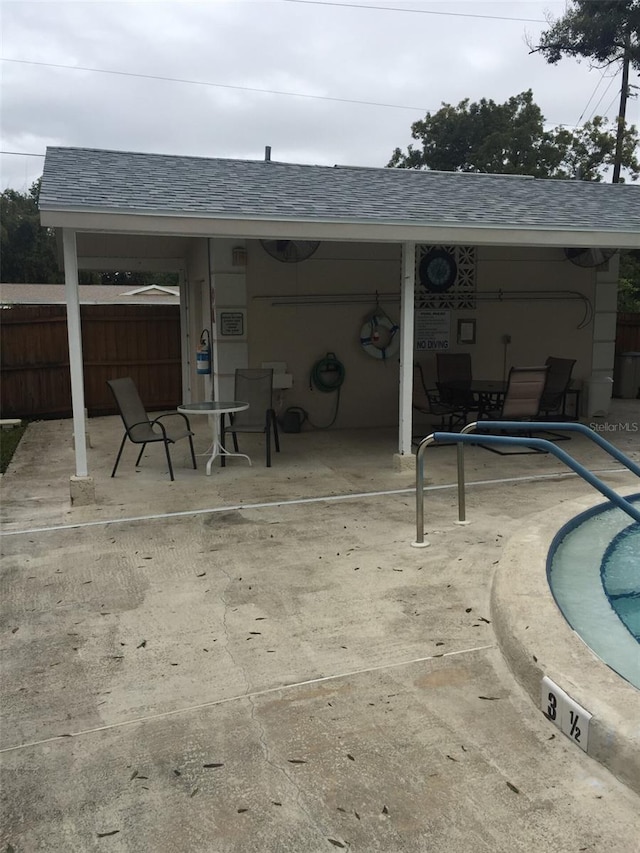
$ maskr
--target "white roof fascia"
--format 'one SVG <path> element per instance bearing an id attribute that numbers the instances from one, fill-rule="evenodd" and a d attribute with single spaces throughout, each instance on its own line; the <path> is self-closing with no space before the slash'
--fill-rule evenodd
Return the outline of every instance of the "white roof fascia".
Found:
<path id="1" fill-rule="evenodd" d="M 538 227 L 498 226 L 494 227 L 451 223 L 440 225 L 423 225 L 412 223 L 375 223 L 352 220 L 332 222 L 308 219 L 277 220 L 273 219 L 200 217 L 159 214 L 114 213 L 42 210 L 41 225 L 51 227 L 66 228 L 80 232 L 133 233 L 137 234 L 203 237 L 227 237 L 253 239 L 303 239 L 369 242 L 411 242 L 436 244 L 451 243 L 478 245 L 505 245 L 547 247 L 591 247 L 625 249 L 640 249 L 640 230 L 578 230 Z"/>

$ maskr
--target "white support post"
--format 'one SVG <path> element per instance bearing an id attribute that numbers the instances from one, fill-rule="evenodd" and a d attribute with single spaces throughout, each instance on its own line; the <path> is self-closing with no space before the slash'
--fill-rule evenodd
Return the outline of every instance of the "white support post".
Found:
<path id="1" fill-rule="evenodd" d="M 191 371 L 193 355 L 192 350 L 190 328 L 190 290 L 185 271 L 182 268 L 179 272 L 180 312 L 181 346 L 182 403 L 192 402 Z"/>
<path id="2" fill-rule="evenodd" d="M 207 242 L 208 260 L 208 286 L 206 287 L 207 305 L 204 309 L 203 316 L 208 317 L 208 326 L 210 333 L 211 359 L 211 374 L 206 378 L 207 390 L 207 399 L 220 401 L 219 376 L 219 353 L 215 326 L 216 312 L 215 312 L 217 297 L 215 284 L 214 265 L 214 255 L 215 245 L 214 238 L 209 238 Z"/>
<path id="3" fill-rule="evenodd" d="M 80 310 L 78 283 L 78 269 L 75 231 L 65 228 L 63 232 L 63 244 L 68 336 L 74 437 L 76 477 L 83 478 L 88 476 L 85 418 L 85 412 Z"/>
<path id="4" fill-rule="evenodd" d="M 399 456 L 412 456 L 412 409 L 413 375 L 414 325 L 415 278 L 415 260 L 416 246 L 414 242 L 407 242 L 402 245 L 401 318 L 400 324 L 401 346 L 399 409 Z"/>

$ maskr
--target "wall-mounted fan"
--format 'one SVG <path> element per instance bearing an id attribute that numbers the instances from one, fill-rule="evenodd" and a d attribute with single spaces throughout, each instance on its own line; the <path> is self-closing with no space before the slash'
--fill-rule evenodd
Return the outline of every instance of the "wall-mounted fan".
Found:
<path id="1" fill-rule="evenodd" d="M 617 249 L 581 248 L 565 248 L 565 255 L 569 261 L 580 267 L 587 268 L 597 267 L 609 261 L 616 253 Z"/>
<path id="2" fill-rule="evenodd" d="M 320 241 L 288 240 L 261 240 L 260 242 L 267 253 L 277 260 L 286 263 L 294 263 L 306 260 L 312 256 L 320 245 Z"/>

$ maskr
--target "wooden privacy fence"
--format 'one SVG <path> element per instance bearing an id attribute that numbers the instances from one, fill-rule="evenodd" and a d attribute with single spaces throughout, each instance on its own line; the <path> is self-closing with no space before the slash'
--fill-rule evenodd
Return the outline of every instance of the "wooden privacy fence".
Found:
<path id="1" fill-rule="evenodd" d="M 176 407 L 181 401 L 181 354 L 179 305 L 81 305 L 81 312 L 85 405 L 90 415 L 115 414 L 116 410 L 106 379 L 129 376 L 135 380 L 147 410 L 157 410 Z M 1 336 L 0 343 L 0 416 L 27 418 L 70 418 L 72 411 L 66 315 L 66 306 L 12 305 L 0 309 Z"/>
<path id="2" fill-rule="evenodd" d="M 640 352 L 640 313 L 619 313 L 617 316 L 616 341 L 615 349 L 617 354 L 628 352 Z"/>

